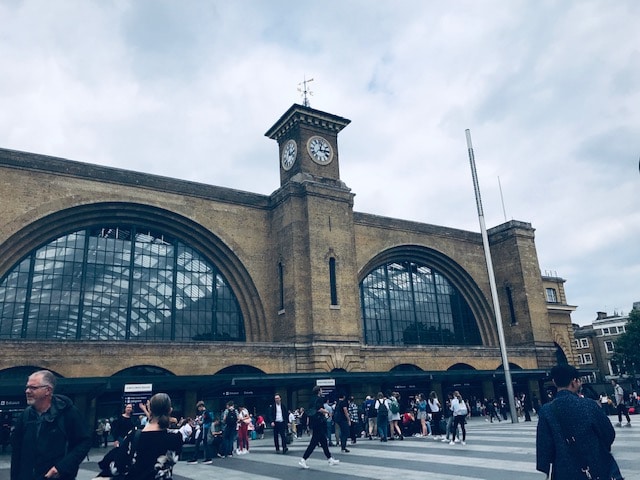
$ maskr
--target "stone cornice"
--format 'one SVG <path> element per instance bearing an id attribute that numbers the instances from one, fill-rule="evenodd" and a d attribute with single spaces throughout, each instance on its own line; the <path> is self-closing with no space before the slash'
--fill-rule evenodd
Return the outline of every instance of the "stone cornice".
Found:
<path id="1" fill-rule="evenodd" d="M 269 196 L 195 182 L 111 167 L 102 166 L 56 157 L 0 148 L 0 167 L 4 167 L 65 176 L 87 180 L 161 191 L 170 193 L 262 208 L 269 208 Z"/>
<path id="2" fill-rule="evenodd" d="M 297 104 L 293 104 L 281 117 L 264 135 L 276 141 L 283 136 L 296 125 L 306 125 L 337 134 L 339 132 L 351 122 L 348 119 Z"/>

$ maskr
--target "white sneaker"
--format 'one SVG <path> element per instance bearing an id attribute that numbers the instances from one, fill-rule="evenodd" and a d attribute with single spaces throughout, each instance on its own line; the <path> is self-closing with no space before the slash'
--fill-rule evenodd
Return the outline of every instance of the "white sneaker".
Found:
<path id="1" fill-rule="evenodd" d="M 330 466 L 336 465 L 340 463 L 340 460 L 335 459 L 332 457 L 328 459 L 328 462 Z"/>
<path id="2" fill-rule="evenodd" d="M 620 422 L 618 422 L 614 425 L 617 427 L 621 427 L 622 426 Z"/>
<path id="3" fill-rule="evenodd" d="M 449 445 L 455 445 L 455 443 L 453 440 L 449 442 Z"/>
<path id="4" fill-rule="evenodd" d="M 466 441 L 461 441 L 461 445 L 466 445 Z"/>
<path id="5" fill-rule="evenodd" d="M 460 439 L 455 439 L 455 443 L 460 443 Z"/>
<path id="6" fill-rule="evenodd" d="M 304 469 L 309 469 L 309 468 L 308 464 L 307 464 L 305 459 L 303 458 L 297 463 Z"/>
<path id="7" fill-rule="evenodd" d="M 450 440 L 445 437 L 444 439 L 443 437 L 441 441 L 443 442 L 447 442 Z"/>

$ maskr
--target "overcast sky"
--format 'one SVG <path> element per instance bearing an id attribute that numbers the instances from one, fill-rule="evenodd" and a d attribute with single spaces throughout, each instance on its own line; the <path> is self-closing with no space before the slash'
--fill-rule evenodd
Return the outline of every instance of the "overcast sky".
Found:
<path id="1" fill-rule="evenodd" d="M 541 270 L 566 279 L 567 302 L 578 307 L 572 316 L 574 323 L 589 324 L 599 311 L 627 313 L 640 297 L 640 0 L 550 1 L 257 0 L 212 1 L 0 0 L 0 147 L 39 153 L 265 194 L 279 188 L 278 145 L 263 134 L 294 103 L 303 103 L 296 85 L 311 77 L 311 107 L 353 120 L 339 136 L 341 179 L 355 192 L 355 210 L 479 232 L 479 226 L 464 131 L 471 130 L 487 228 L 512 219 L 530 222 L 536 230 L 536 242 Z"/>

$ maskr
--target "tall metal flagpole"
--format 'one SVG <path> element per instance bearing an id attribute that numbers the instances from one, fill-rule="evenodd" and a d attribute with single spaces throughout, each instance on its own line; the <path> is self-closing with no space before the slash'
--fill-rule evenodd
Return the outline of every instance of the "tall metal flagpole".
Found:
<path id="1" fill-rule="evenodd" d="M 465 130 L 473 181 L 479 220 L 481 231 L 485 256 L 489 278 L 498 335 L 504 372 L 512 423 L 517 423 L 518 419 L 515 407 L 514 398 L 514 394 L 506 348 L 504 333 L 498 298 L 494 272 L 485 223 L 479 185 L 476 170 L 474 154 L 470 134 L 470 129 Z"/>

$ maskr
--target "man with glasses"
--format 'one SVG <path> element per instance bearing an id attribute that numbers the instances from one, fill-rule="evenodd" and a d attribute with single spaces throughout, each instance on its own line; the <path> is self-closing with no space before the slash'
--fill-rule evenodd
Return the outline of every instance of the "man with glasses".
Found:
<path id="1" fill-rule="evenodd" d="M 85 421 L 81 417 L 80 413 L 68 397 L 54 393 L 56 382 L 55 376 L 49 370 L 40 370 L 29 376 L 25 390 L 28 407 L 18 419 L 12 437 L 11 480 L 30 480 L 46 478 L 65 480 L 72 480 L 76 478 L 80 464 L 86 456 L 91 446 L 91 436 Z"/>

